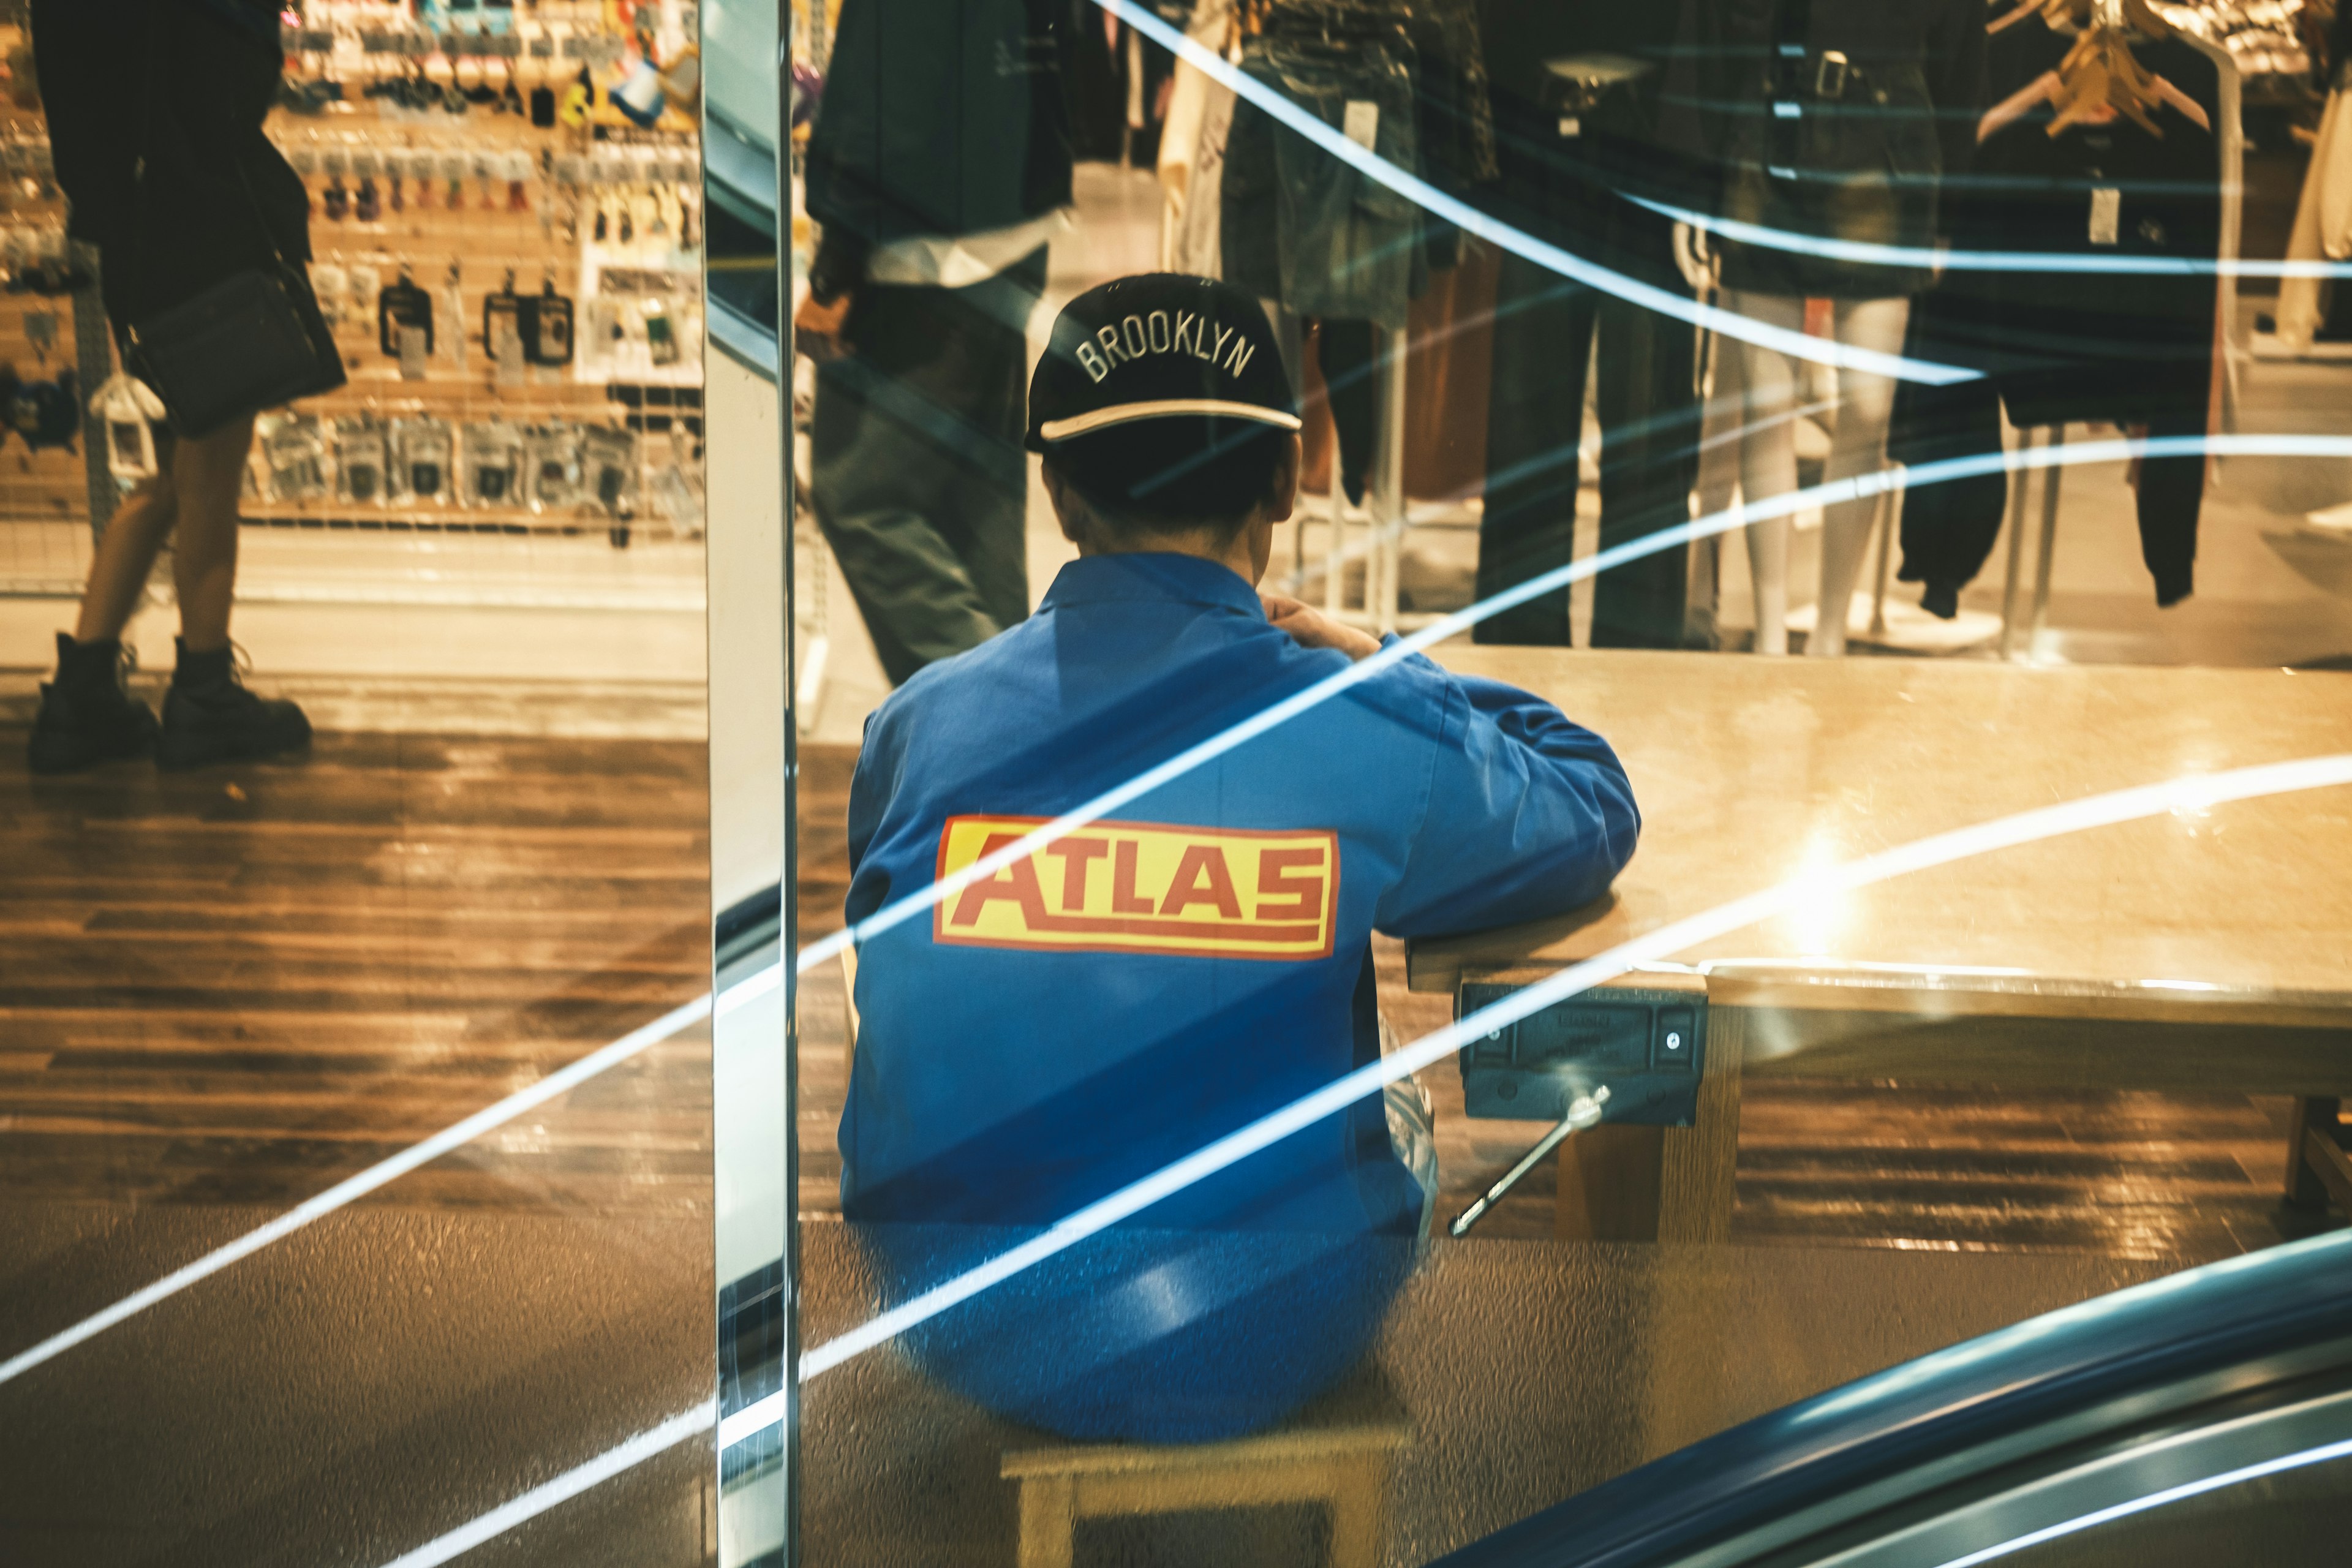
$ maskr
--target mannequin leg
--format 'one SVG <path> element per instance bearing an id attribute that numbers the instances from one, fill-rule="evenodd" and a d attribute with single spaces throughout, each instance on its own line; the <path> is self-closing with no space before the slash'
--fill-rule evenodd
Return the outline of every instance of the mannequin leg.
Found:
<path id="1" fill-rule="evenodd" d="M 1740 354 L 1744 399 L 1741 414 L 1740 472 L 1743 504 L 1749 505 L 1794 490 L 1797 480 L 1793 422 L 1789 416 L 1796 405 L 1796 381 L 1790 357 L 1776 349 L 1742 342 L 1735 344 Z M 1756 618 L 1754 652 L 1775 656 L 1787 654 L 1789 518 L 1781 517 L 1746 524 Z M 1801 299 L 1725 290 L 1724 308 L 1754 321 L 1801 331 L 1803 322 L 1803 303 Z"/>
<path id="2" fill-rule="evenodd" d="M 1862 561 L 1869 547 L 1871 526 L 1883 498 L 1874 495 L 1838 502 L 1825 508 L 1822 552 L 1822 584 L 1815 633 L 1808 644 L 1808 654 L 1831 658 L 1844 655 L 1847 611 Z M 1838 373 L 1839 401 L 1832 447 L 1824 476 L 1826 482 L 1878 472 L 1885 467 L 1885 446 L 1895 392 L 1893 378 L 1843 366 Z M 1837 302 L 1834 312 L 1836 340 L 1842 344 L 1895 355 L 1902 352 L 1908 315 L 1909 300 L 1899 297 Z"/>

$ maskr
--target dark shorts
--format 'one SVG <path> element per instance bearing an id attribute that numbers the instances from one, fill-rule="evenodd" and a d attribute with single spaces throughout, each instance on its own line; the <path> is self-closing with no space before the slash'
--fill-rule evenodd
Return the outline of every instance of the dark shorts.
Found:
<path id="1" fill-rule="evenodd" d="M 300 180 L 262 132 L 263 120 L 276 100 L 283 63 L 273 11 L 243 0 L 33 0 L 31 13 L 36 64 L 58 181 L 69 205 L 69 232 L 100 250 L 102 296 L 118 337 L 135 321 L 185 300 L 235 273 L 268 263 L 274 252 L 290 261 L 308 262 L 308 195 Z"/>

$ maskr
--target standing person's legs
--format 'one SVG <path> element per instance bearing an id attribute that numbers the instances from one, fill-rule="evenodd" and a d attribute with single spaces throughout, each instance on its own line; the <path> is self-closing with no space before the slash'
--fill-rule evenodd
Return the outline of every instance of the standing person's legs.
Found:
<path id="1" fill-rule="evenodd" d="M 1744 403 L 1740 453 L 1742 506 L 1748 509 L 1795 490 L 1797 482 L 1793 418 L 1796 406 L 1796 377 L 1788 355 L 1777 348 L 1741 341 Z M 1746 523 L 1756 622 L 1754 651 L 1767 656 L 1787 653 L 1788 556 L 1791 520 L 1786 515 Z M 1802 330 L 1803 302 L 1801 299 L 1727 289 L 1723 294 L 1723 307 L 1735 314 L 1794 331 Z"/>
<path id="2" fill-rule="evenodd" d="M 949 534 L 990 618 L 1002 629 L 1027 617 L 1031 605 L 1027 555 L 1028 456 L 1026 452 L 1027 323 L 1044 289 L 1045 253 L 1041 250 L 1000 276 L 956 293 L 973 311 L 970 370 L 974 395 L 970 416 L 974 429 L 987 433 L 988 443 L 974 472 L 954 487 L 950 494 Z"/>
<path id="3" fill-rule="evenodd" d="M 271 757 L 308 744 L 311 732 L 308 719 L 293 701 L 260 698 L 241 684 L 228 635 L 236 570 L 239 491 L 255 425 L 251 415 L 205 436 L 177 441 L 172 458 L 173 489 L 178 502 L 174 572 L 182 615 L 177 665 L 166 699 L 156 753 L 159 766 L 176 768 Z"/>
<path id="4" fill-rule="evenodd" d="M 1605 551 L 1688 522 L 1704 415 L 1696 394 L 1696 332 L 1687 322 L 1613 297 L 1600 303 L 1596 330 L 1597 408 L 1600 425 L 1600 548 Z M 1677 545 L 1605 572 L 1595 580 L 1591 639 L 1594 647 L 1678 648 L 1684 646 L 1689 548 Z M 1613 214 L 1615 263 L 1660 289 L 1685 296 L 1690 289 L 1674 264 L 1672 223 L 1621 201 Z"/>
<path id="5" fill-rule="evenodd" d="M 80 645 L 117 641 L 135 611 L 163 543 L 174 526 L 177 506 L 169 470 L 149 479 L 121 501 L 99 539 L 73 636 Z"/>
<path id="6" fill-rule="evenodd" d="M 1874 494 L 1829 504 L 1825 509 L 1822 542 L 1822 584 L 1815 633 L 1808 645 L 1808 654 L 1832 657 L 1843 655 L 1850 603 L 1883 496 Z M 1838 371 L 1839 405 L 1830 458 L 1823 478 L 1828 482 L 1877 474 L 1886 467 L 1885 446 L 1896 384 L 1888 375 L 1847 365 Z M 1909 309 L 1908 298 L 1897 297 L 1837 301 L 1834 311 L 1836 341 L 1891 357 L 1902 353 Z"/>
<path id="7" fill-rule="evenodd" d="M 176 520 L 174 490 L 169 474 L 157 474 L 123 500 L 100 538 L 73 635 L 57 634 L 58 670 L 53 681 L 45 685 L 28 744 L 28 764 L 35 773 L 59 773 L 148 752 L 158 728 L 152 711 L 123 688 L 121 635 L 144 589 L 157 552 Z"/>
<path id="8" fill-rule="evenodd" d="M 1495 311 L 1486 461 L 1486 491 L 1479 536 L 1475 593 L 1482 600 L 1566 565 L 1573 559 L 1584 399 L 1596 312 L 1593 291 L 1513 254 L 1501 259 Z M 1473 629 L 1475 642 L 1566 647 L 1570 641 L 1569 592 L 1562 587 L 1496 614 Z"/>
<path id="9" fill-rule="evenodd" d="M 1006 342 L 1019 343 L 1018 330 L 984 316 L 965 290 L 871 285 L 859 293 L 846 327 L 852 356 L 821 366 L 812 431 L 813 495 L 820 526 L 838 560 L 889 678 L 899 684 L 925 665 L 976 646 L 1027 612 L 1020 501 L 1026 471 L 1018 439 L 1001 427 L 1009 395 Z M 985 520 L 976 529 L 964 520 L 974 511 Z"/>
<path id="10" fill-rule="evenodd" d="M 177 441 L 171 459 L 173 489 L 177 500 L 174 572 L 184 648 L 208 652 L 227 647 L 237 562 L 239 530 L 238 502 L 245 467 L 254 434 L 254 418 L 250 414 L 203 437 Z"/>

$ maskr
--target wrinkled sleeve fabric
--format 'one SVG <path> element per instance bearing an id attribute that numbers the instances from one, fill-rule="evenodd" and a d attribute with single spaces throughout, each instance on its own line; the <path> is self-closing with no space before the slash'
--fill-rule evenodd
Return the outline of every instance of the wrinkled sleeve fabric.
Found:
<path id="1" fill-rule="evenodd" d="M 1630 783 L 1613 750 L 1600 736 L 1570 721 L 1550 703 L 1500 682 L 1446 675 L 1442 716 L 1426 809 L 1400 878 L 1382 900 L 1373 921 L 1379 930 L 1402 938 L 1481 929 L 1561 912 L 1598 899 L 1633 853 L 1642 823 Z"/>
<path id="2" fill-rule="evenodd" d="M 853 925 L 875 913 L 887 900 L 892 889 L 887 873 L 866 866 L 866 856 L 900 784 L 903 768 L 903 730 L 887 702 L 868 718 L 853 778 L 847 812 L 848 854 L 853 880 L 845 903 L 845 919 Z"/>

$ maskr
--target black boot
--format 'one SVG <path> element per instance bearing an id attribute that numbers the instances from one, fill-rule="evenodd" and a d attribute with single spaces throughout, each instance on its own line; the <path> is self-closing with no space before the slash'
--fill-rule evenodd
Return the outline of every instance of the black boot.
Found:
<path id="1" fill-rule="evenodd" d="M 307 718 L 293 701 L 261 698 L 242 685 L 230 647 L 202 653 L 193 651 L 178 641 L 178 664 L 165 700 L 156 758 L 160 768 L 184 769 L 219 763 L 268 758 L 307 746 L 312 733 Z"/>
<path id="2" fill-rule="evenodd" d="M 34 773 L 51 774 L 77 771 L 106 762 L 145 755 L 154 742 L 158 727 L 152 710 L 128 693 L 123 683 L 124 651 L 117 637 L 83 644 L 60 632 L 57 636 L 58 668 L 56 681 L 41 686 L 41 700 L 28 743 L 29 767 Z"/>

